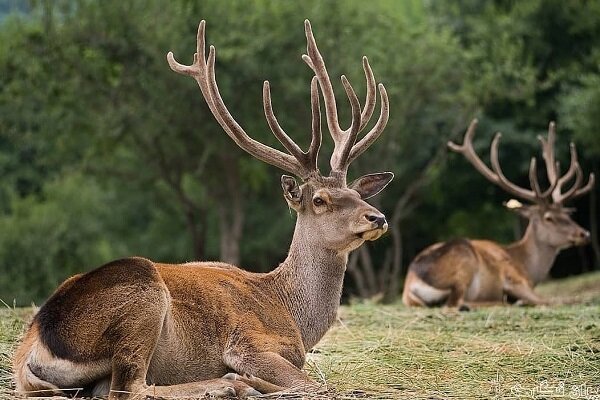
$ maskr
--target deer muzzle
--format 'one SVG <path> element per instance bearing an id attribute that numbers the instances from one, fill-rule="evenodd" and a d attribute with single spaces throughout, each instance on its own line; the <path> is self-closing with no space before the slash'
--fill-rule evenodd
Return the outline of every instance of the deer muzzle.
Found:
<path id="1" fill-rule="evenodd" d="M 591 235 L 589 231 L 583 229 L 579 231 L 578 231 L 573 241 L 575 245 L 583 245 L 588 244 L 591 240 Z"/>
<path id="2" fill-rule="evenodd" d="M 388 229 L 388 224 L 386 219 L 383 214 L 368 214 L 364 216 L 371 225 L 371 229 L 364 231 L 361 236 L 365 240 L 373 241 L 377 239 L 383 235 Z"/>

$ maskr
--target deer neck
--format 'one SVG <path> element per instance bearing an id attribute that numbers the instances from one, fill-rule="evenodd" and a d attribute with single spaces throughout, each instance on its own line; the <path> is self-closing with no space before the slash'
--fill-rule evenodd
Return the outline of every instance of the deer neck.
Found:
<path id="1" fill-rule="evenodd" d="M 505 247 L 510 256 L 524 267 L 530 281 L 535 285 L 544 280 L 547 276 L 553 264 L 560 249 L 558 247 L 552 246 L 539 240 L 535 233 L 534 222 L 530 221 L 523 237 L 518 241 Z"/>
<path id="2" fill-rule="evenodd" d="M 279 267 L 269 274 L 271 284 L 297 324 L 306 350 L 310 349 L 319 341 L 336 319 L 341 297 L 344 275 L 348 257 L 347 253 L 341 254 L 324 248 L 311 230 L 305 228 L 299 219 L 296 225 L 293 238 L 287 258 L 281 263 Z"/>

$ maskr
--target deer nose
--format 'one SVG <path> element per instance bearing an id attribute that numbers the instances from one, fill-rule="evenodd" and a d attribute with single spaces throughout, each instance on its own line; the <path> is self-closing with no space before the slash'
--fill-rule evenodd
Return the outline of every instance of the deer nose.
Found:
<path id="1" fill-rule="evenodd" d="M 369 222 L 377 224 L 377 228 L 381 228 L 388 223 L 387 222 L 385 216 L 381 215 L 373 214 L 366 214 L 365 217 Z"/>
<path id="2" fill-rule="evenodd" d="M 581 230 L 579 234 L 580 238 L 584 241 L 587 242 L 590 240 L 591 236 L 590 232 L 586 230 Z"/>

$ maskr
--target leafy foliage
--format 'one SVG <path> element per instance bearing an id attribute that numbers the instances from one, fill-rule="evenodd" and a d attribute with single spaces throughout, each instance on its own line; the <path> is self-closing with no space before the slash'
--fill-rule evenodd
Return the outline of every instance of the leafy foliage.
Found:
<path id="1" fill-rule="evenodd" d="M 121 256 L 140 255 L 167 262 L 228 258 L 251 270 L 267 271 L 284 258 L 294 222 L 280 196 L 278 171 L 245 155 L 226 136 L 209 112 L 194 82 L 170 71 L 164 57 L 170 49 L 182 63 L 190 63 L 198 20 L 207 19 L 207 39 L 217 47 L 217 77 L 222 95 L 235 117 L 253 137 L 272 146 L 278 146 L 264 119 L 261 101 L 261 81 L 270 79 L 275 113 L 286 131 L 302 146 L 308 146 L 310 121 L 309 83 L 312 74 L 299 57 L 305 46 L 301 19 L 310 18 L 332 77 L 346 74 L 362 99 L 365 93 L 360 58 L 366 53 L 378 81 L 384 82 L 390 96 L 391 118 L 383 137 L 351 168 L 351 177 L 379 170 L 394 170 L 397 180 L 375 201 L 391 217 L 398 212 L 394 229 L 401 234 L 404 251 L 399 253 L 405 266 L 419 250 L 432 242 L 459 235 L 480 236 L 506 241 L 515 237 L 518 222 L 500 207 L 505 195 L 479 177 L 459 156 L 445 157 L 445 141 L 459 137 L 472 116 L 481 120 L 476 146 L 485 150 L 495 129 L 507 132 L 501 155 L 509 177 L 526 180 L 527 159 L 537 150 L 536 135 L 543 132 L 549 119 L 558 117 L 563 166 L 567 156 L 566 140 L 571 137 L 584 145 L 579 154 L 586 171 L 599 168 L 600 136 L 594 131 L 598 117 L 598 30 L 600 19 L 597 2 L 528 1 L 461 2 L 379 1 L 282 2 L 254 0 L 251 7 L 242 2 L 204 1 L 55 1 L 16 5 L 9 1 L 0 2 L 0 10 L 14 11 L 0 20 L 0 298 L 25 304 L 45 298 L 63 278 Z M 377 268 L 384 264 L 389 250 L 399 245 L 392 235 L 375 243 L 370 252 Z M 340 82 L 333 78 L 343 126 L 349 119 L 349 110 Z M 577 203 L 583 226 L 594 215 L 586 198 Z M 319 162 L 326 173 L 331 142 L 326 138 Z M 582 262 L 574 252 L 564 264 L 591 265 L 591 253 Z M 233 252 L 225 252 L 227 242 L 234 242 Z"/>

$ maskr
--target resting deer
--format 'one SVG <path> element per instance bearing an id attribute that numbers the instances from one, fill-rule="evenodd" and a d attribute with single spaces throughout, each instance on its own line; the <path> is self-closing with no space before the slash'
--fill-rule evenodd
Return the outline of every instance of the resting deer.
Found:
<path id="1" fill-rule="evenodd" d="M 506 205 L 530 221 L 522 239 L 516 242 L 505 246 L 492 241 L 461 239 L 431 245 L 420 253 L 411 264 L 404 284 L 403 303 L 409 306 L 431 306 L 444 304 L 450 307 L 469 308 L 464 302 L 500 302 L 508 296 L 524 304 L 541 304 L 546 303 L 533 290 L 536 284 L 545 279 L 559 251 L 574 245 L 582 245 L 588 242 L 590 234 L 571 219 L 569 213 L 573 210 L 563 207 L 563 203 L 589 192 L 594 184 L 594 175 L 590 174 L 587 184 L 583 186 L 583 172 L 578 162 L 574 143 L 570 148 L 571 160 L 569 170 L 561 177 L 554 153 L 555 125 L 550 123 L 547 139 L 540 136 L 549 187 L 543 191 L 538 180 L 535 156 L 531 161 L 529 172 L 531 189 L 523 188 L 509 181 L 502 172 L 498 159 L 498 147 L 501 134 L 497 133 L 491 145 L 491 170 L 476 154 L 472 142 L 477 123 L 475 119 L 470 125 L 465 135 L 463 145 L 448 142 L 449 149 L 460 153 L 486 178 L 511 194 L 533 204 L 525 206 L 515 200 L 509 201 Z M 575 177 L 575 182 L 563 193 L 563 187 Z"/>
<path id="2" fill-rule="evenodd" d="M 60 394 L 63 388 L 83 388 L 83 393 L 128 399 L 136 396 L 183 397 L 247 395 L 297 388 L 314 390 L 317 386 L 302 369 L 306 352 L 316 344 L 334 322 L 339 305 L 348 254 L 365 242 L 378 239 L 388 228 L 384 215 L 365 201 L 383 189 L 394 178 L 390 172 L 366 175 L 347 185 L 346 178 L 349 165 L 375 141 L 383 131 L 389 116 L 388 98 L 384 86 L 380 83 L 381 112 L 375 125 L 358 140 L 374 111 L 376 100 L 375 79 L 366 57 L 362 60 L 367 84 L 365 105 L 362 109 L 356 94 L 346 78 L 341 79 L 351 105 L 352 122 L 346 130 L 340 128 L 334 92 L 322 57 L 315 42 L 309 21 L 305 21 L 308 53 L 302 57 L 315 74 L 311 82 L 312 138 L 308 151 L 303 151 L 284 131 L 274 115 L 268 82 L 264 81 L 263 94 L 264 111 L 269 126 L 288 154 L 251 139 L 228 111 L 219 92 L 215 76 L 215 50 L 212 45 L 205 59 L 205 24 L 203 20 L 199 25 L 196 51 L 192 66 L 181 65 L 169 52 L 167 59 L 172 71 L 195 78 L 213 116 L 235 143 L 254 157 L 301 178 L 301 184 L 287 174 L 281 177 L 284 198 L 298 216 L 287 258 L 270 273 L 251 273 L 225 263 L 199 262 L 176 265 L 158 263 L 142 258 L 131 258 L 114 261 L 90 272 L 72 277 L 63 283 L 36 314 L 15 356 L 14 367 L 17 391 L 31 395 Z M 323 95 L 328 128 L 335 144 L 329 176 L 321 175 L 316 162 L 322 139 L 319 88 Z"/>

